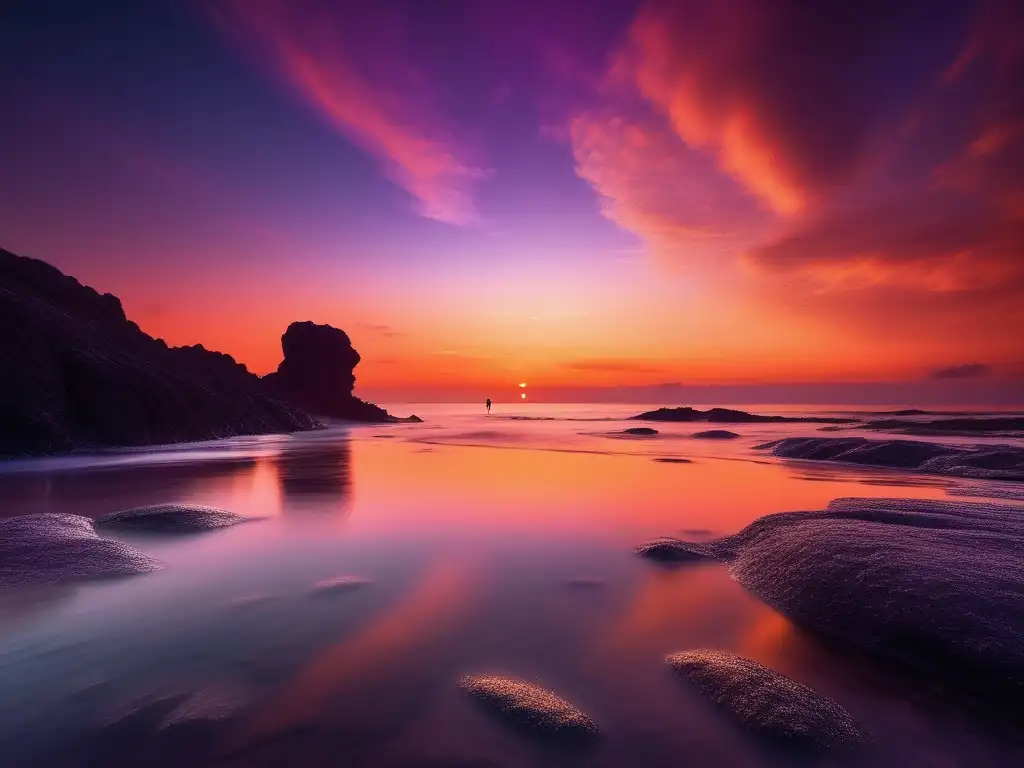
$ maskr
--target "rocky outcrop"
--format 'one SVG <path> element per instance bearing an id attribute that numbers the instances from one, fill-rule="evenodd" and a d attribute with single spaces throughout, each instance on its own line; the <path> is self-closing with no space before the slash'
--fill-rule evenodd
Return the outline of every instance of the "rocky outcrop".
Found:
<path id="1" fill-rule="evenodd" d="M 696 562 L 715 557 L 704 545 L 668 537 L 664 537 L 650 540 L 634 548 L 634 554 L 645 559 L 664 564 L 678 564 Z"/>
<path id="2" fill-rule="evenodd" d="M 126 317 L 117 297 L 97 292 L 46 263 L 0 250 L 0 456 L 42 454 L 115 446 L 129 446 L 204 440 L 243 434 L 291 432 L 322 426 L 300 409 L 273 397 L 259 378 L 229 356 L 195 347 L 170 348 L 161 340 L 150 337 Z"/>
<path id="3" fill-rule="evenodd" d="M 355 382 L 354 369 L 361 359 L 345 332 L 329 325 L 320 325 L 306 321 L 291 323 L 282 337 L 283 359 L 276 372 L 265 376 L 264 380 L 278 395 L 318 416 L 331 419 L 365 422 L 390 422 L 401 421 L 382 408 L 358 399 L 352 394 Z M 421 421 L 413 416 L 405 421 Z"/>
<path id="4" fill-rule="evenodd" d="M 753 734 L 769 740 L 793 745 L 825 749 L 849 748 L 870 743 L 872 739 L 862 726 L 840 705 L 806 686 L 751 660 L 723 652 L 707 650 L 697 650 L 672 654 L 666 657 L 666 663 L 674 673 L 713 701 Z"/>
<path id="5" fill-rule="evenodd" d="M 632 436 L 649 437 L 658 435 L 658 430 L 647 427 L 635 427 L 633 428 L 628 428 L 622 431 L 622 434 Z"/>
<path id="6" fill-rule="evenodd" d="M 865 424 L 864 428 L 911 434 L 947 434 L 951 435 L 966 434 L 1017 433 L 1024 432 L 1024 416 L 997 416 L 995 417 L 974 417 L 948 418 L 918 421 L 902 419 L 888 419 L 871 421 Z"/>
<path id="7" fill-rule="evenodd" d="M 630 418 L 637 420 L 686 423 L 693 422 L 726 423 L 812 423 L 839 424 L 854 423 L 854 419 L 826 417 L 794 417 L 757 415 L 737 410 L 721 408 L 713 408 L 706 411 L 701 411 L 690 407 L 662 408 L 642 413 Z"/>
<path id="8" fill-rule="evenodd" d="M 726 430 L 707 430 L 692 434 L 692 438 L 715 440 L 726 440 L 739 438 L 740 434 Z"/>
<path id="9" fill-rule="evenodd" d="M 501 716 L 512 725 L 522 727 L 541 735 L 552 737 L 594 737 L 600 732 L 594 720 L 567 701 L 552 692 L 534 684 L 514 678 L 494 675 L 479 675 L 463 677 L 459 684 L 469 695 Z"/>
<path id="10" fill-rule="evenodd" d="M 982 503 L 898 499 L 838 499 L 824 511 L 779 513 L 762 517 L 737 534 L 702 545 L 713 555 L 729 563 L 733 575 L 744 587 L 796 623 L 846 645 L 947 680 L 952 685 L 984 691 L 987 697 L 1003 692 L 1017 698 L 1024 687 L 1024 513 L 1019 506 Z"/>
<path id="11" fill-rule="evenodd" d="M 87 517 L 64 514 L 37 514 L 0 519 L 0 587 L 42 584 L 60 584 L 146 573 L 163 567 L 161 563 L 120 542 L 100 537 Z"/>
<path id="12" fill-rule="evenodd" d="M 192 533 L 218 529 L 254 520 L 232 512 L 202 505 L 163 504 L 123 510 L 98 517 L 95 521 L 95 525 L 100 528 L 112 528 L 121 530 L 172 533 Z"/>
<path id="13" fill-rule="evenodd" d="M 969 478 L 1024 481 L 1024 448 L 1008 445 L 951 445 L 909 440 L 873 440 L 859 437 L 833 438 L 814 437 L 810 438 L 791 437 L 769 442 L 756 447 L 769 451 L 776 457 L 809 461 L 822 461 L 910 470 L 919 472 Z"/>

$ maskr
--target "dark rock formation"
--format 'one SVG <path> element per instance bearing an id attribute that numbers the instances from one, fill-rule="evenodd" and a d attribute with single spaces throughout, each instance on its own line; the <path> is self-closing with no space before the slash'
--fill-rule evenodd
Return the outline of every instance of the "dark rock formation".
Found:
<path id="1" fill-rule="evenodd" d="M 622 434 L 636 436 L 654 436 L 658 434 L 658 430 L 647 427 L 636 427 L 634 428 L 628 428 L 623 430 Z"/>
<path id="2" fill-rule="evenodd" d="M 733 439 L 741 437 L 737 433 L 726 430 L 707 430 L 692 434 L 692 438 L 717 440 L 724 439 Z"/>
<path id="3" fill-rule="evenodd" d="M 391 415 L 384 409 L 356 398 L 352 394 L 355 382 L 354 369 L 361 359 L 345 332 L 328 325 L 320 325 L 308 321 L 291 323 L 282 337 L 283 359 L 276 372 L 264 376 L 264 381 L 280 396 L 312 413 L 325 418 L 365 422 L 393 422 L 402 420 Z M 404 421 L 421 422 L 418 417 L 412 416 Z"/>
<path id="4" fill-rule="evenodd" d="M 98 517 L 95 521 L 96 527 L 155 532 L 176 533 L 188 533 L 212 530 L 250 521 L 254 519 L 216 508 L 198 505 L 164 504 L 123 510 Z"/>
<path id="5" fill-rule="evenodd" d="M 1024 480 L 1024 448 L 1008 445 L 985 445 L 977 446 L 947 445 L 913 440 L 873 440 L 858 437 L 838 438 L 819 437 L 805 438 L 793 437 L 762 444 L 756 448 L 770 450 L 773 455 L 783 458 L 813 461 L 824 461 L 912 470 L 920 472 L 981 479 Z"/>
<path id="6" fill-rule="evenodd" d="M 515 678 L 492 675 L 464 676 L 459 685 L 475 699 L 493 710 L 513 725 L 524 727 L 541 735 L 559 737 L 593 737 L 599 733 L 599 727 L 590 717 L 559 696 L 539 686 Z"/>
<path id="7" fill-rule="evenodd" d="M 39 514 L 0 519 L 0 587 L 37 584 L 56 584 L 146 573 L 161 568 L 161 563 L 120 542 L 98 536 L 90 519 L 81 516 L 62 514 Z"/>
<path id="8" fill-rule="evenodd" d="M 690 459 L 674 457 L 659 457 L 654 459 L 655 462 L 663 463 L 682 464 L 687 464 L 694 463 Z"/>
<path id="9" fill-rule="evenodd" d="M 692 685 L 726 711 L 742 725 L 757 736 L 792 745 L 831 749 L 863 745 L 871 742 L 871 738 L 860 724 L 840 705 L 809 688 L 751 660 L 720 651 L 699 650 L 676 653 L 668 656 L 665 661 L 674 673 Z"/>
<path id="10" fill-rule="evenodd" d="M 109 446 L 129 446 L 212 439 L 241 434 L 272 433 L 314 429 L 321 425 L 305 413 L 271 396 L 262 381 L 228 356 L 196 347 L 170 348 L 161 340 L 151 338 L 125 317 L 120 301 L 110 294 L 101 294 L 45 263 L 0 250 L 0 455 L 44 454 Z"/>
<path id="11" fill-rule="evenodd" d="M 714 557 L 713 553 L 708 551 L 703 545 L 668 537 L 650 540 L 634 548 L 634 554 L 640 557 L 657 562 L 667 564 L 678 564 L 701 561 Z"/>
<path id="12" fill-rule="evenodd" d="M 824 511 L 779 513 L 762 517 L 735 535 L 700 546 L 731 565 L 731 572 L 743 586 L 796 623 L 865 652 L 921 670 L 927 675 L 943 677 L 957 687 L 1018 696 L 1024 689 L 1024 514 L 1019 506 L 984 503 L 897 499 L 838 499 Z"/>
<path id="13" fill-rule="evenodd" d="M 317 582 L 312 589 L 312 593 L 318 595 L 330 595 L 349 592 L 361 589 L 371 584 L 371 581 L 357 576 L 346 575 Z"/>
<path id="14" fill-rule="evenodd" d="M 1024 416 L 1003 416 L 1001 417 L 970 417 L 937 419 L 925 421 L 917 421 L 901 419 L 888 419 L 871 421 L 865 424 L 865 428 L 914 434 L 978 434 L 998 432 L 1024 432 Z"/>
<path id="15" fill-rule="evenodd" d="M 713 408 L 706 411 L 701 411 L 690 407 L 662 408 L 642 413 L 630 418 L 637 420 L 672 422 L 751 423 L 814 423 L 837 424 L 854 423 L 854 419 L 825 417 L 792 417 L 759 415 L 737 410 L 721 408 Z"/>

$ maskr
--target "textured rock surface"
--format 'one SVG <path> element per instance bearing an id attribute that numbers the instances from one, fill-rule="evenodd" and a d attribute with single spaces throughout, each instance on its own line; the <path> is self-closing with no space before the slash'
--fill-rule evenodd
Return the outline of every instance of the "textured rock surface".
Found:
<path id="1" fill-rule="evenodd" d="M 700 439 L 710 439 L 714 440 L 719 439 L 733 439 L 741 437 L 737 433 L 726 430 L 707 430 L 699 432 L 693 434 L 692 437 Z"/>
<path id="2" fill-rule="evenodd" d="M 145 573 L 162 568 L 161 563 L 120 542 L 98 536 L 90 519 L 78 516 L 62 514 L 40 514 L 0 519 L 0 587 L 35 584 L 56 584 Z"/>
<path id="3" fill-rule="evenodd" d="M 694 562 L 711 558 L 715 555 L 702 544 L 667 537 L 654 539 L 643 543 L 633 550 L 636 555 L 652 561 L 667 563 L 679 563 Z"/>
<path id="4" fill-rule="evenodd" d="M 367 422 L 391 422 L 399 420 L 383 409 L 354 397 L 353 392 L 355 381 L 354 368 L 361 361 L 346 332 L 328 325 L 320 325 L 307 321 L 291 323 L 282 337 L 283 360 L 276 371 L 264 377 L 264 381 L 279 395 L 312 413 L 325 418 Z M 418 418 L 414 416 L 407 420 L 419 422 Z"/>
<path id="5" fill-rule="evenodd" d="M 746 588 L 796 622 L 867 652 L 894 659 L 966 686 L 1007 686 L 1019 692 L 1024 686 L 1024 510 L 1017 506 L 983 503 L 894 499 L 837 499 L 825 511 L 783 513 L 762 517 L 736 535 L 707 544 L 709 550 L 730 561 L 733 574 Z"/>
<path id="6" fill-rule="evenodd" d="M 352 591 L 360 589 L 369 585 L 372 581 L 356 576 L 347 575 L 321 581 L 314 584 L 312 590 L 314 594 L 334 594 Z"/>
<path id="7" fill-rule="evenodd" d="M 911 440 L 874 440 L 858 437 L 831 438 L 827 437 L 797 438 L 793 437 L 762 444 L 756 448 L 770 450 L 773 455 L 783 458 L 817 461 L 830 461 L 843 463 L 915 470 L 921 472 L 984 479 L 1024 480 L 1024 448 L 1008 445 L 957 446 Z"/>
<path id="8" fill-rule="evenodd" d="M 546 736 L 581 737 L 596 736 L 600 731 L 595 721 L 564 699 L 541 687 L 516 678 L 492 675 L 481 675 L 463 677 L 459 685 L 475 699 L 492 709 L 513 724 L 523 726 Z"/>
<path id="9" fill-rule="evenodd" d="M 263 383 L 229 356 L 196 347 L 169 348 L 163 341 L 151 338 L 125 317 L 120 301 L 110 294 L 101 294 L 45 263 L 0 250 L 0 455 L 32 455 L 108 446 L 128 446 L 212 439 L 234 435 L 299 431 L 320 426 L 306 413 L 271 396 Z"/>
<path id="10" fill-rule="evenodd" d="M 235 513 L 207 506 L 195 505 L 163 504 L 123 510 L 98 517 L 95 522 L 96 527 L 176 533 L 198 532 L 216 529 L 254 520 Z"/>
<path id="11" fill-rule="evenodd" d="M 869 743 L 871 738 L 860 724 L 840 705 L 809 688 L 751 660 L 723 652 L 703 650 L 676 653 L 666 657 L 666 662 L 673 672 L 685 680 L 725 710 L 748 730 L 764 738 L 806 746 L 825 748 L 851 747 Z"/>
<path id="12" fill-rule="evenodd" d="M 721 408 L 713 408 L 706 411 L 702 411 L 689 407 L 663 408 L 642 413 L 630 418 L 637 420 L 672 422 L 746 423 L 815 423 L 838 424 L 852 423 L 854 419 L 822 417 L 793 417 L 757 415 L 737 410 Z"/>

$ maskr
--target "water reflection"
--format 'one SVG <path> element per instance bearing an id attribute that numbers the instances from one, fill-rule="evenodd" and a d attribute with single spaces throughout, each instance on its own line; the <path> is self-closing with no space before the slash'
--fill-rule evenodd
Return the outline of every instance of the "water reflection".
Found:
<path id="1" fill-rule="evenodd" d="M 311 441 L 307 435 L 284 443 L 280 451 L 272 460 L 275 468 L 284 512 L 313 512 L 347 516 L 350 511 L 352 480 L 352 452 L 350 438 L 347 432 L 333 434 L 329 440 Z"/>

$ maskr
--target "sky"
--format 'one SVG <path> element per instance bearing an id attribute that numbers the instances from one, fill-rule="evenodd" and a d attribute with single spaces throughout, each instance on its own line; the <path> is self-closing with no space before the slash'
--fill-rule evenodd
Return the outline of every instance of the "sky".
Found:
<path id="1" fill-rule="evenodd" d="M 228 352 L 259 375 L 277 368 L 281 333 L 295 319 L 344 328 L 364 359 L 357 370 L 357 394 L 384 401 L 518 399 L 522 381 L 535 400 L 665 400 L 684 397 L 741 401 L 1024 401 L 1024 7 L 1014 2 L 789 2 L 785 0 L 467 0 L 352 2 L 321 0 L 152 0 L 145 2 L 15 0 L 0 11 L 0 247 L 44 260 L 123 301 L 127 315 L 153 336 Z"/>

